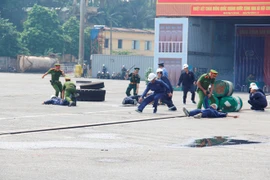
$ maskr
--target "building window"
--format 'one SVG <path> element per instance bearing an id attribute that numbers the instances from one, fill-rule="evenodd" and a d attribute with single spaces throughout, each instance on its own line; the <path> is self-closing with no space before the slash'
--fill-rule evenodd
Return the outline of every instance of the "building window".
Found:
<path id="1" fill-rule="evenodd" d="M 181 24 L 160 24 L 159 31 L 159 52 L 164 53 L 182 53 L 183 51 L 183 25 Z"/>
<path id="2" fill-rule="evenodd" d="M 152 50 L 152 42 L 150 41 L 145 41 L 145 50 Z"/>
<path id="3" fill-rule="evenodd" d="M 118 49 L 122 49 L 122 42 L 123 42 L 120 38 L 118 41 Z"/>
<path id="4" fill-rule="evenodd" d="M 132 43 L 132 49 L 135 50 L 139 50 L 140 48 L 140 42 L 136 40 L 133 40 Z"/>
<path id="5" fill-rule="evenodd" d="M 105 39 L 104 48 L 108 48 L 109 46 L 109 39 Z"/>

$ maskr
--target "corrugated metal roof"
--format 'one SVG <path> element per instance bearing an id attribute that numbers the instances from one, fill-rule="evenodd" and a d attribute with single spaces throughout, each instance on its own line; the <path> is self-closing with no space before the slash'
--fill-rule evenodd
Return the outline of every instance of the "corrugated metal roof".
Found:
<path id="1" fill-rule="evenodd" d="M 113 26 L 112 31 L 117 32 L 121 32 L 136 33 L 140 33 L 149 34 L 153 34 L 156 32 L 153 30 L 149 30 L 135 29 L 120 28 L 116 28 L 114 27 Z M 109 27 L 105 27 L 104 30 L 106 31 L 110 31 L 110 28 Z"/>

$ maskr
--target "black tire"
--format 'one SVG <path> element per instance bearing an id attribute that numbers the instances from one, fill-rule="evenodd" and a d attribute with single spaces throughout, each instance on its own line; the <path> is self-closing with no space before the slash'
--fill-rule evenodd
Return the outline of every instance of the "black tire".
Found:
<path id="1" fill-rule="evenodd" d="M 77 97 L 77 101 L 105 101 L 106 90 L 90 89 L 83 89 L 79 90 L 76 90 L 76 94 L 77 93 L 80 95 Z"/>
<path id="2" fill-rule="evenodd" d="M 92 83 L 80 85 L 80 89 L 100 89 L 105 87 L 104 84 L 104 82 L 94 82 Z"/>
<path id="3" fill-rule="evenodd" d="M 76 81 L 76 84 L 81 84 L 92 83 L 92 81 Z"/>

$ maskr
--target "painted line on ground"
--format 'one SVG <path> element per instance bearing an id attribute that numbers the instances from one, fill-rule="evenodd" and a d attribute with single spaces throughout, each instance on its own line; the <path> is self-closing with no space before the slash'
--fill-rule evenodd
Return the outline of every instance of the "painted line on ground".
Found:
<path id="1" fill-rule="evenodd" d="M 187 116 L 163 116 L 161 117 L 153 117 L 141 119 L 137 119 L 126 121 L 107 122 L 94 124 L 77 125 L 71 126 L 66 126 L 50 128 L 40 129 L 27 130 L 8 132 L 4 133 L 0 133 L 0 136 L 14 135 L 21 134 L 25 134 L 42 132 L 46 132 L 63 130 L 74 129 L 86 128 L 93 127 L 106 126 L 113 125 L 126 124 L 142 122 L 152 121 L 169 120 L 167 119 L 182 118 Z"/>

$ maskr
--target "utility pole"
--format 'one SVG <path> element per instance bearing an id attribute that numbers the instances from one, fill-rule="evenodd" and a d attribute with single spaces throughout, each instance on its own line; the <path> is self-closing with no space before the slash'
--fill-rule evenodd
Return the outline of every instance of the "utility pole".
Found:
<path id="1" fill-rule="evenodd" d="M 110 19 L 110 55 L 112 55 L 112 19 Z"/>
<path id="2" fill-rule="evenodd" d="M 84 14 L 85 16 L 84 10 L 85 0 L 80 0 L 80 27 L 79 42 L 79 56 L 78 54 L 79 59 L 78 63 L 82 65 L 80 66 L 83 66 L 84 58 Z"/>

